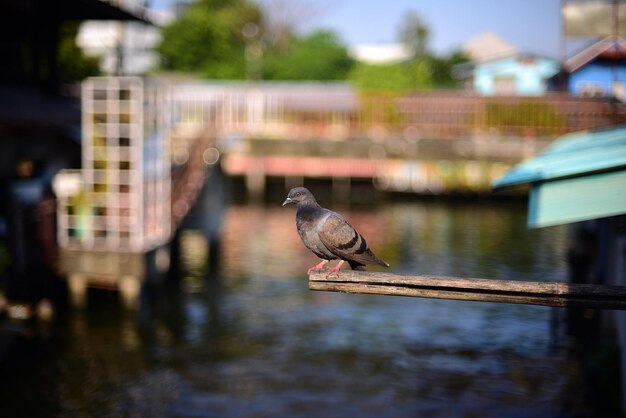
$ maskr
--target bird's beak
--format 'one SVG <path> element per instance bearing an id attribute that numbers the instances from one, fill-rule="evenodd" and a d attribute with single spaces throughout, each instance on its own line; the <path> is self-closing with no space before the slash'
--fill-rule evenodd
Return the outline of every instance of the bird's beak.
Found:
<path id="1" fill-rule="evenodd" d="M 287 197 L 285 201 L 283 202 L 282 206 L 284 206 L 288 204 L 293 203 L 293 200 L 291 198 Z"/>

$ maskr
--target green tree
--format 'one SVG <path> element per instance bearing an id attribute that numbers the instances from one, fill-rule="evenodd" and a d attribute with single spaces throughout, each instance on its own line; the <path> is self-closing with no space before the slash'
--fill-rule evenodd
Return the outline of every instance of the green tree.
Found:
<path id="1" fill-rule="evenodd" d="M 246 77 L 245 52 L 246 44 L 250 41 L 244 34 L 244 28 L 246 24 L 253 23 L 260 27 L 262 19 L 261 12 L 258 6 L 246 0 L 200 0 L 190 6 L 182 16 L 163 29 L 162 41 L 157 49 L 161 57 L 161 65 L 163 69 L 193 72 L 198 73 L 210 78 L 242 78 Z"/>
<path id="2" fill-rule="evenodd" d="M 430 35 L 430 29 L 419 13 L 412 11 L 406 13 L 400 26 L 398 39 L 409 48 L 410 48 L 416 58 L 424 57 L 428 51 L 428 43 Z"/>
<path id="3" fill-rule="evenodd" d="M 388 64 L 369 64 L 361 63 L 357 65 L 348 78 L 359 88 L 366 89 L 403 90 L 421 88 L 428 88 L 432 87 L 431 69 L 428 61 L 423 59 L 417 59 L 406 63 Z"/>
<path id="4" fill-rule="evenodd" d="M 322 30 L 318 30 L 304 37 L 292 40 L 288 49 L 283 52 L 281 48 L 268 52 L 263 61 L 263 74 L 265 79 L 274 80 L 344 80 L 355 63 L 348 53 L 347 49 L 333 32 Z"/>
<path id="5" fill-rule="evenodd" d="M 452 53 L 446 56 L 437 56 L 433 55 L 429 56 L 429 60 L 432 70 L 433 86 L 440 88 L 449 88 L 456 87 L 459 82 L 453 75 L 453 69 L 456 65 L 470 61 L 470 59 L 466 54 L 461 51 L 453 51 Z"/>
<path id="6" fill-rule="evenodd" d="M 428 43 L 430 32 L 429 27 L 419 14 L 415 12 L 410 12 L 405 15 L 398 33 L 399 40 L 412 52 L 412 56 L 407 62 L 392 64 L 371 64 L 359 63 L 349 77 L 360 89 L 386 89 L 395 90 L 424 89 L 438 87 L 450 88 L 458 84 L 452 74 L 453 66 L 469 60 L 462 52 L 455 51 L 448 56 L 438 56 L 429 52 Z"/>

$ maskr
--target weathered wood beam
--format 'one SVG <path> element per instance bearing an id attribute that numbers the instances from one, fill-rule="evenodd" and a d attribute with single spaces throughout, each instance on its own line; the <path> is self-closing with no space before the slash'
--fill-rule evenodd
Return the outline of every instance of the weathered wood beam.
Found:
<path id="1" fill-rule="evenodd" d="M 333 274 L 327 277 L 325 272 L 314 272 L 309 277 L 309 289 L 319 291 L 330 291 L 350 293 L 389 295 L 477 301 L 540 305 L 559 307 L 600 308 L 607 309 L 626 310 L 626 287 L 588 284 L 572 284 L 563 282 L 499 280 L 493 279 L 462 278 L 419 275 L 396 274 L 379 272 L 349 271 L 342 271 L 340 275 Z"/>

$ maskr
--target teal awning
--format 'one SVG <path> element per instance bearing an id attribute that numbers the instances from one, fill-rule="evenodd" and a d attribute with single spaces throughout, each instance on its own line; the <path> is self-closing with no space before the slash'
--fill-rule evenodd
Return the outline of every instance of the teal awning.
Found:
<path id="1" fill-rule="evenodd" d="M 569 134 L 560 138 L 538 155 L 516 166 L 493 184 L 494 189 L 524 184 L 531 184 L 528 221 L 529 226 L 538 227 L 612 216 L 626 213 L 626 125 L 614 128 L 591 132 L 586 131 Z"/>

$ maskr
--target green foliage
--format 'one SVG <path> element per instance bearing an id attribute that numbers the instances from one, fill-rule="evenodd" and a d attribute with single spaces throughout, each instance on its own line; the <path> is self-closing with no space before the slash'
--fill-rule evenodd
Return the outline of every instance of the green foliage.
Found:
<path id="1" fill-rule="evenodd" d="M 182 16 L 163 29 L 161 45 L 157 49 L 161 56 L 161 67 L 166 70 L 181 71 L 215 79 L 243 79 L 247 77 L 271 80 L 350 80 L 361 89 L 387 89 L 404 90 L 454 86 L 451 74 L 452 66 L 467 59 L 457 52 L 448 57 L 437 57 L 427 53 L 428 25 L 415 13 L 407 15 L 401 30 L 402 40 L 415 51 L 415 58 L 408 62 L 384 65 L 358 64 L 349 56 L 347 48 L 334 32 L 319 30 L 304 36 L 298 36 L 289 24 L 273 27 L 270 19 L 263 15 L 261 8 L 251 0 L 196 0 Z M 246 24 L 254 24 L 260 30 L 248 31 L 248 38 L 244 35 Z"/>
<path id="2" fill-rule="evenodd" d="M 351 74 L 349 78 L 359 89 L 407 89 L 410 85 L 410 80 L 407 72 L 403 66 L 399 65 L 369 64 L 359 63 Z"/>
<path id="3" fill-rule="evenodd" d="M 398 108 L 395 104 L 395 100 L 403 96 L 405 90 L 391 89 L 386 89 L 375 88 L 371 89 L 361 89 L 361 121 L 365 126 L 380 125 L 393 125 L 402 122 L 402 115 L 398 112 Z"/>
<path id="4" fill-rule="evenodd" d="M 57 58 L 58 62 L 61 81 L 68 82 L 80 81 L 90 76 L 100 75 L 99 64 L 99 58 L 86 55 L 76 44 L 75 40 L 78 32 L 78 23 L 74 22 L 69 22 L 62 25 L 60 29 L 60 38 L 58 54 Z"/>
<path id="5" fill-rule="evenodd" d="M 292 41 L 288 50 L 284 52 L 278 51 L 271 51 L 265 56 L 263 64 L 263 78 L 270 80 L 344 80 L 355 63 L 349 56 L 347 49 L 343 46 L 333 32 L 320 30 L 302 38 Z"/>
<path id="6" fill-rule="evenodd" d="M 457 86 L 459 82 L 453 76 L 453 67 L 456 65 L 471 61 L 470 58 L 464 53 L 460 51 L 453 51 L 450 55 L 441 57 L 433 55 L 429 57 L 430 63 L 432 70 L 433 83 L 435 87 L 442 88 L 452 88 Z"/>
<path id="7" fill-rule="evenodd" d="M 260 26 L 261 18 L 260 8 L 246 0 L 202 0 L 195 3 L 178 19 L 174 21 L 163 30 L 161 43 L 157 49 L 161 56 L 161 66 L 165 69 L 192 72 L 196 72 L 211 78 L 244 78 L 246 73 L 244 58 L 246 40 L 243 34 L 243 27 L 248 23 L 254 23 Z"/>
<path id="8" fill-rule="evenodd" d="M 362 63 L 357 65 L 348 78 L 359 88 L 364 89 L 383 89 L 402 90 L 424 88 L 429 88 L 433 86 L 430 63 L 427 60 L 419 59 L 409 63 L 389 64 L 366 64 Z"/>
<path id="9" fill-rule="evenodd" d="M 456 51 L 447 56 L 438 56 L 429 54 L 406 63 L 390 64 L 358 64 L 350 74 L 349 78 L 357 87 L 365 89 L 390 89 L 399 90 L 441 88 L 454 88 L 458 82 L 452 75 L 452 69 L 456 65 L 470 60 L 463 52 Z"/>

